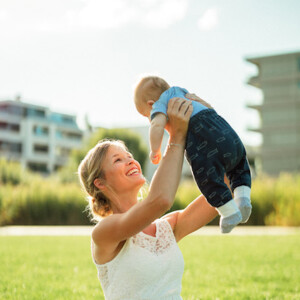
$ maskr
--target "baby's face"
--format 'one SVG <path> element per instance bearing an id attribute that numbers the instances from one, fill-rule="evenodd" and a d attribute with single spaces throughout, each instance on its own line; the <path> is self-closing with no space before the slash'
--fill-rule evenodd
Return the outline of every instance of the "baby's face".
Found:
<path id="1" fill-rule="evenodd" d="M 153 101 L 151 97 L 151 93 L 149 92 L 151 89 L 151 81 L 147 81 L 141 86 L 140 86 L 136 92 L 136 104 L 138 112 L 142 115 L 148 118 L 149 118 L 151 113 Z M 149 100 L 146 99 L 149 98 Z"/>
<path id="2" fill-rule="evenodd" d="M 137 105 L 137 109 L 139 113 L 143 116 L 148 118 L 148 119 L 150 118 L 151 108 L 152 107 L 150 107 L 145 103 L 140 103 Z"/>
<path id="3" fill-rule="evenodd" d="M 142 111 L 142 115 L 148 118 L 150 118 L 150 115 L 152 107 L 146 104 L 144 104 L 143 107 Z"/>

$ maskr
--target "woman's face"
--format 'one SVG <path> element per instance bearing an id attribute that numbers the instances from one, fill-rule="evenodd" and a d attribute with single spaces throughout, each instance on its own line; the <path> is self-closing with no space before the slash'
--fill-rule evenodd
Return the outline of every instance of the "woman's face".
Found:
<path id="1" fill-rule="evenodd" d="M 128 152 L 121 146 L 115 145 L 111 145 L 109 148 L 105 158 L 103 166 L 103 170 L 105 175 L 105 185 L 107 185 L 111 188 L 116 192 L 122 192 L 135 189 L 139 190 L 144 183 L 145 183 L 145 179 L 142 173 L 140 164 L 133 158 L 132 154 Z"/>

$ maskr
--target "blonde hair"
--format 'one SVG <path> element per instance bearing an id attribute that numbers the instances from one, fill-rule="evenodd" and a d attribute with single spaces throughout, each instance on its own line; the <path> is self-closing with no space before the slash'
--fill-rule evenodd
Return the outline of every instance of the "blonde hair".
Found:
<path id="1" fill-rule="evenodd" d="M 88 208 L 93 221 L 97 222 L 101 218 L 105 217 L 112 214 L 111 203 L 101 190 L 95 186 L 94 181 L 96 179 L 100 179 L 105 180 L 105 174 L 103 168 L 103 163 L 109 148 L 111 145 L 115 145 L 123 147 L 127 152 L 128 150 L 123 141 L 119 140 L 113 140 L 105 139 L 100 141 L 91 149 L 88 152 L 84 158 L 81 162 L 78 168 L 78 174 L 81 186 L 88 196 L 87 197 L 89 203 Z"/>
<path id="2" fill-rule="evenodd" d="M 139 113 L 143 114 L 143 105 L 147 103 L 148 99 L 149 100 L 157 101 L 162 93 L 168 89 L 170 88 L 169 84 L 163 79 L 157 76 L 147 76 L 142 78 L 141 78 L 137 85 L 136 86 L 134 92 L 134 101 L 136 108 L 137 109 Z"/>

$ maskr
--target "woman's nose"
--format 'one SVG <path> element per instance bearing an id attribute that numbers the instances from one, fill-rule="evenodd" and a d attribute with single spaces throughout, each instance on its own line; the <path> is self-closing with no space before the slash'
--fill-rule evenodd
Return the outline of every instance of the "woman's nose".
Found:
<path id="1" fill-rule="evenodd" d="M 127 164 L 129 165 L 133 163 L 134 159 L 132 158 L 128 158 Z"/>

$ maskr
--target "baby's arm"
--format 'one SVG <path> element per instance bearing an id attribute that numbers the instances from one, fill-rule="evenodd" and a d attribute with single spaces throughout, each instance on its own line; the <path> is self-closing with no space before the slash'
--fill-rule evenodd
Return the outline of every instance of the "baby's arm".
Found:
<path id="1" fill-rule="evenodd" d="M 151 150 L 150 154 L 150 158 L 153 164 L 158 164 L 161 158 L 161 145 L 163 137 L 165 127 L 167 122 L 167 116 L 162 113 L 157 113 L 153 119 L 152 119 L 150 127 L 150 150 Z"/>

